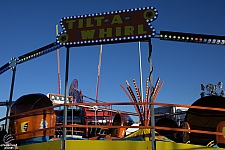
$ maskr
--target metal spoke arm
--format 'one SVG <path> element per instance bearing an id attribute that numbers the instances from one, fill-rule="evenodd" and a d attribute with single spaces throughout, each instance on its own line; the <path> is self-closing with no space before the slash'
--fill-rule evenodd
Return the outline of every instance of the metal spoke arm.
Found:
<path id="1" fill-rule="evenodd" d="M 20 64 L 27 61 L 38 57 L 46 54 L 53 51 L 58 49 L 58 48 L 62 47 L 61 45 L 56 43 L 57 42 L 53 42 L 53 43 L 47 45 L 31 52 L 30 52 L 18 57 L 17 64 Z"/>
<path id="2" fill-rule="evenodd" d="M 1 74 L 10 69 L 9 62 L 7 63 L 0 68 L 0 74 Z"/>
<path id="3" fill-rule="evenodd" d="M 13 58 L 11 60 L 11 61 L 5 64 L 1 67 L 0 68 L 0 74 L 1 74 L 10 69 L 12 66 L 12 63 L 14 63 L 13 65 L 21 64 L 22 63 L 27 61 L 38 57 L 49 53 L 53 51 L 58 49 L 59 48 L 63 46 L 59 44 L 58 44 L 55 42 L 52 43 L 40 48 L 33 51 L 25 54 L 18 57 L 18 59 Z M 14 61 L 16 62 L 11 62 L 12 60 L 13 59 L 13 61 L 16 60 Z"/>

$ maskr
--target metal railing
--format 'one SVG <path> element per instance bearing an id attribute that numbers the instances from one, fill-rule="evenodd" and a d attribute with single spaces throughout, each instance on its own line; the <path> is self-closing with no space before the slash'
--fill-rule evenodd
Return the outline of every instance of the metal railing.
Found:
<path id="1" fill-rule="evenodd" d="M 172 104 L 156 102 L 145 102 L 141 103 L 125 102 L 113 102 L 109 103 L 103 102 L 105 103 L 85 103 L 85 106 L 83 103 L 65 104 L 61 104 L 38 109 L 25 112 L 24 112 L 20 114 L 10 115 L 12 116 L 2 118 L 1 117 L 0 122 L 6 120 L 7 118 L 12 119 L 10 118 L 15 118 L 20 117 L 18 118 L 26 117 L 33 113 L 42 112 L 43 114 L 47 111 L 46 110 L 54 109 L 55 107 L 68 106 L 77 106 L 81 107 L 90 106 L 94 106 L 117 105 L 150 105 L 148 104 L 163 106 L 167 106 L 182 107 L 200 109 L 205 110 L 224 111 L 225 111 L 225 109 L 223 108 L 216 108 L 199 106 L 195 106 L 180 104 Z M 177 128 L 166 127 L 158 126 L 111 126 L 87 125 L 77 124 L 73 124 L 71 125 L 62 125 L 51 127 L 41 129 L 19 133 L 14 134 L 14 136 L 20 135 L 23 134 L 35 133 L 36 132 L 44 131 L 52 129 L 61 128 L 75 127 L 84 128 L 96 128 L 94 127 L 103 128 L 143 128 L 141 129 L 152 128 L 162 130 L 166 130 L 184 132 L 206 134 L 221 135 L 225 136 L 225 133 L 219 132 L 208 131 L 198 130 L 189 129 Z M 178 115 L 176 114 L 157 114 L 154 116 L 173 115 Z M 120 113 L 132 114 L 137 115 L 136 113 L 125 112 L 121 111 Z M 116 111 L 114 110 L 106 110 L 109 111 Z"/>

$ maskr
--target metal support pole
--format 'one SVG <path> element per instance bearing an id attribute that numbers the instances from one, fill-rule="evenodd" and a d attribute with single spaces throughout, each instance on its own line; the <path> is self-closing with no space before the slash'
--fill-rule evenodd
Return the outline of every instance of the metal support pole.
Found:
<path id="1" fill-rule="evenodd" d="M 93 108 L 95 112 L 95 127 L 96 125 L 95 132 L 95 136 L 97 133 L 97 114 L 98 106 L 93 106 Z"/>
<path id="2" fill-rule="evenodd" d="M 153 87 L 152 89 L 153 86 L 152 75 L 153 70 L 152 61 L 152 48 L 151 39 L 149 39 L 149 57 L 148 59 L 150 67 L 149 82 L 150 80 L 151 91 L 150 93 L 154 92 L 153 91 Z M 155 130 L 153 127 L 151 130 L 152 146 L 152 150 L 156 150 L 156 146 L 155 135 Z M 151 126 L 155 126 L 155 122 L 154 111 L 154 105 L 150 105 L 151 122 Z M 150 101 L 153 102 L 154 102 L 154 101 L 152 96 L 154 95 L 150 94 Z"/>
<path id="3" fill-rule="evenodd" d="M 141 43 L 139 40 L 138 45 L 139 59 L 139 64 L 140 78 L 140 85 L 141 97 L 143 99 L 141 99 L 143 103 L 144 94 L 143 93 L 143 86 L 142 82 L 143 84 L 142 79 L 142 60 L 141 56 L 142 58 L 141 53 Z M 144 106 L 143 107 L 144 109 Z"/>
<path id="4" fill-rule="evenodd" d="M 74 113 L 73 115 L 74 108 L 73 110 L 74 105 L 73 107 L 72 105 L 72 109 L 70 108 L 72 111 L 72 125 L 74 125 Z M 72 138 L 73 136 L 73 126 L 72 128 Z"/>
<path id="5" fill-rule="evenodd" d="M 13 71 L 11 84 L 10 95 L 9 100 L 7 106 L 7 108 L 6 117 L 10 116 L 12 101 L 13 94 L 14 88 L 15 77 L 16 71 L 16 67 L 13 67 L 12 70 Z M 11 119 L 7 118 L 5 124 L 5 130 L 8 132 L 10 120 Z"/>
<path id="6" fill-rule="evenodd" d="M 64 96 L 64 104 L 68 103 L 67 102 L 68 86 L 68 78 L 69 62 L 69 47 L 65 47 L 67 48 L 66 53 L 66 66 L 65 77 L 65 81 Z M 61 150 L 65 150 L 66 136 L 66 128 L 63 128 L 62 143 L 62 145 Z M 67 125 L 67 107 L 68 106 L 64 105 L 63 121 L 63 125 Z"/>

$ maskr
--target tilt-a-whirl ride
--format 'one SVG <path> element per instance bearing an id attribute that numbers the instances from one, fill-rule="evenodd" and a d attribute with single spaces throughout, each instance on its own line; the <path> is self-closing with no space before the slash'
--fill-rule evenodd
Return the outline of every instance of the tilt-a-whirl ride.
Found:
<path id="1" fill-rule="evenodd" d="M 154 87 L 152 84 L 152 64 L 151 55 L 152 49 L 151 42 L 151 38 L 160 38 L 160 40 L 167 40 L 211 44 L 225 45 L 225 38 L 221 36 L 206 35 L 161 31 L 157 34 L 151 23 L 158 17 L 158 11 L 153 7 L 145 7 L 132 9 L 66 17 L 61 19 L 62 32 L 58 34 L 55 42 L 31 52 L 12 59 L 0 68 L 0 74 L 10 69 L 13 71 L 12 82 L 7 112 L 6 121 L 4 128 L 15 137 L 19 146 L 20 150 L 37 150 L 41 149 L 56 150 L 66 150 L 79 149 L 86 150 L 90 149 L 107 150 L 121 149 L 125 150 L 156 149 L 160 150 L 187 149 L 214 149 L 216 146 L 219 150 L 225 147 L 225 116 L 224 112 L 225 104 L 221 81 L 217 86 L 212 84 L 202 85 L 202 91 L 201 98 L 196 101 L 190 106 L 178 104 L 166 104 L 155 102 L 158 93 L 163 84 L 158 77 L 158 79 Z M 122 84 L 120 85 L 128 97 L 131 102 L 115 103 L 109 103 L 98 101 L 97 97 L 93 102 L 89 102 L 84 98 L 92 100 L 90 97 L 84 96 L 82 92 L 77 90 L 78 80 L 74 80 L 68 93 L 61 94 L 50 94 L 46 95 L 39 93 L 23 95 L 12 103 L 13 86 L 15 78 L 15 72 L 17 65 L 53 51 L 65 46 L 67 49 L 65 83 L 68 83 L 68 76 L 69 50 L 71 47 L 132 42 L 149 42 L 149 56 L 150 72 L 149 77 L 146 81 L 146 96 L 142 95 L 134 78 L 133 80 L 135 91 L 134 93 L 128 81 L 126 81 L 126 89 Z M 112 109 L 112 105 L 126 105 L 133 105 L 136 111 L 135 113 Z M 135 123 L 129 115 L 135 115 L 139 117 L 139 122 Z M 205 95 L 205 88 L 210 93 Z M 161 107 L 154 108 L 154 105 L 160 105 Z M 68 89 L 67 84 L 65 84 L 65 89 Z M 218 89 L 222 91 L 217 92 Z"/>

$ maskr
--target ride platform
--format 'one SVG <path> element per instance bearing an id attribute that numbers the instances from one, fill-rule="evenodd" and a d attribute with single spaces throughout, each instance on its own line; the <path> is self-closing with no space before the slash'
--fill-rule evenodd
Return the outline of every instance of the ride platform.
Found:
<path id="1" fill-rule="evenodd" d="M 80 150 L 150 150 L 152 149 L 152 145 L 151 141 L 119 141 L 117 140 L 113 141 L 93 140 L 66 140 L 65 143 L 65 150 L 75 150 L 73 149 Z M 156 149 L 159 150 L 192 150 L 190 149 L 199 150 L 203 150 L 201 149 L 208 150 L 214 150 L 216 149 L 212 147 L 203 146 L 188 144 L 176 143 L 172 142 L 156 141 Z M 59 141 L 46 142 L 21 146 L 18 148 L 21 150 L 60 150 L 62 145 L 62 141 L 58 140 Z M 224 150 L 221 148 L 216 148 L 218 150 Z"/>

